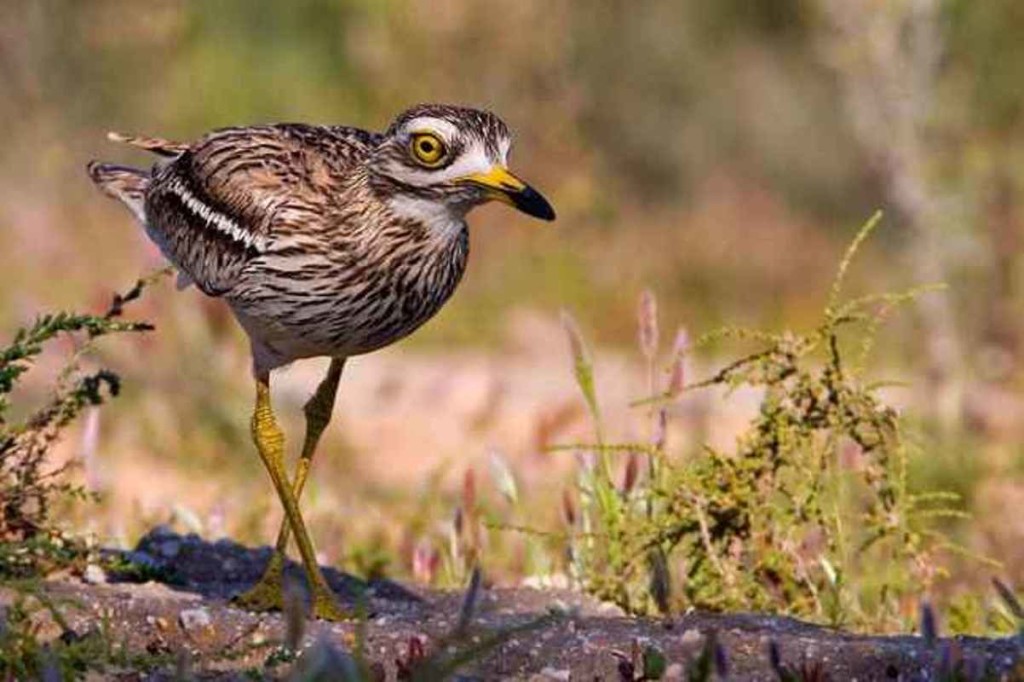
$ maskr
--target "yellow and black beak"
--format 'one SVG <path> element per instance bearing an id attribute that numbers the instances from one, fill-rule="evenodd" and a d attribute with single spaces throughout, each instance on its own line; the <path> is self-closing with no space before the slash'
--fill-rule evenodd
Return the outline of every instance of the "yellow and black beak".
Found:
<path id="1" fill-rule="evenodd" d="M 533 188 L 518 178 L 502 166 L 494 166 L 490 171 L 465 176 L 462 180 L 485 189 L 489 198 L 506 203 L 529 215 L 547 221 L 555 220 L 555 211 L 547 200 Z"/>

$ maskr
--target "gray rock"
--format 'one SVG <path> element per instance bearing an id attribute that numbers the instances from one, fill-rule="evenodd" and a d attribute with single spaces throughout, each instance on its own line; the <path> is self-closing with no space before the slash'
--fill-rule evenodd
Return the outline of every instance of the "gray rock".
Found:
<path id="1" fill-rule="evenodd" d="M 104 570 L 99 566 L 95 564 L 88 564 L 83 573 L 82 578 L 86 583 L 94 585 L 103 584 L 107 583 L 107 576 Z"/>
<path id="2" fill-rule="evenodd" d="M 184 630 L 190 633 L 210 627 L 212 622 L 209 611 L 204 607 L 182 610 L 179 614 L 179 623 Z"/>
<path id="3" fill-rule="evenodd" d="M 160 562 L 147 552 L 139 550 L 125 552 L 122 557 L 127 561 L 133 564 L 154 569 L 159 568 Z"/>
<path id="4" fill-rule="evenodd" d="M 167 558 L 174 558 L 179 554 L 181 547 L 181 542 L 176 539 L 172 539 L 163 542 L 159 545 L 158 550 L 160 554 Z"/>
<path id="5" fill-rule="evenodd" d="M 700 631 L 690 628 L 683 632 L 680 640 L 684 645 L 697 647 L 703 645 L 704 637 Z"/>

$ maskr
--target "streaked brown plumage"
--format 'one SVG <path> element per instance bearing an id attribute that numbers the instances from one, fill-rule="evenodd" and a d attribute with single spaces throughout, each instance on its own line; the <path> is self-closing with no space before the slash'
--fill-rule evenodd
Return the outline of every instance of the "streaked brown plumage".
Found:
<path id="1" fill-rule="evenodd" d="M 538 193 L 505 170 L 510 135 L 504 123 L 490 112 L 444 105 L 418 105 L 400 115 L 383 134 L 350 127 L 283 124 L 215 130 L 191 144 L 112 134 L 110 138 L 140 147 L 165 157 L 147 171 L 93 161 L 88 172 L 99 187 L 128 206 L 179 274 L 182 284 L 195 283 L 205 294 L 224 298 L 250 337 L 259 398 L 253 433 L 298 538 L 320 616 L 338 615 L 324 601 L 322 577 L 311 558 L 298 512 L 288 493 L 297 497 L 317 440 L 326 423 L 344 358 L 384 347 L 408 335 L 436 313 L 453 293 L 466 267 L 469 243 L 465 214 L 475 206 L 496 198 L 539 218 L 554 219 L 554 211 Z M 308 430 L 298 476 L 282 490 L 267 385 L 270 370 L 302 357 L 334 357 L 330 374 L 307 408 Z M 250 606 L 275 606 L 260 595 Z M 279 537 L 279 556 L 287 541 L 287 526 Z M 272 566 L 261 585 L 273 586 Z"/>
<path id="2" fill-rule="evenodd" d="M 188 146 L 149 138 L 118 138 L 171 158 L 146 172 L 94 162 L 89 172 L 100 187 L 128 204 L 143 222 L 150 237 L 181 272 L 207 294 L 224 297 L 252 338 L 256 370 L 269 370 L 303 356 L 351 356 L 386 346 L 408 334 L 432 316 L 453 292 L 467 263 L 468 235 L 462 218 L 472 206 L 489 198 L 489 190 L 471 182 L 412 184 L 402 174 L 415 159 L 408 154 L 408 122 L 451 121 L 457 132 L 446 140 L 450 161 L 427 175 L 442 173 L 468 151 L 482 149 L 491 165 L 503 165 L 508 142 L 507 127 L 492 114 L 468 109 L 435 105 L 417 107 L 401 115 L 384 135 L 353 128 L 288 124 L 219 130 Z M 432 224 L 415 211 L 404 213 L 394 207 L 396 197 L 431 202 L 446 208 Z"/>

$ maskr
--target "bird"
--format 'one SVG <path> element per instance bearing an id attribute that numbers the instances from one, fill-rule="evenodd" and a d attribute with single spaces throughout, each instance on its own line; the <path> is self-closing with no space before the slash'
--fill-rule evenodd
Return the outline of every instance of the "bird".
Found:
<path id="1" fill-rule="evenodd" d="M 284 123 L 216 129 L 187 144 L 158 138 L 110 133 L 108 139 L 149 151 L 159 157 L 148 170 L 94 160 L 87 165 L 88 174 L 101 191 L 125 205 L 178 274 L 178 288 L 194 286 L 210 297 L 223 298 L 249 339 L 256 399 L 251 421 L 252 438 L 284 511 L 275 549 L 258 583 L 235 597 L 235 603 L 255 611 L 280 609 L 284 603 L 283 576 L 290 535 L 294 535 L 307 581 L 313 617 L 341 621 L 352 615 L 340 605 L 324 578 L 298 504 L 320 437 L 329 423 L 346 359 L 388 346 L 411 334 L 439 311 L 453 294 L 466 268 L 469 249 L 468 212 L 490 201 L 502 202 L 545 222 L 556 219 L 554 209 L 542 194 L 508 170 L 508 158 L 512 137 L 506 123 L 485 109 L 443 104 L 419 104 L 401 112 L 382 133 L 349 126 Z M 330 357 L 327 372 L 303 408 L 307 430 L 292 478 L 287 475 L 283 433 L 276 421 L 270 395 L 270 373 L 299 359 Z"/>

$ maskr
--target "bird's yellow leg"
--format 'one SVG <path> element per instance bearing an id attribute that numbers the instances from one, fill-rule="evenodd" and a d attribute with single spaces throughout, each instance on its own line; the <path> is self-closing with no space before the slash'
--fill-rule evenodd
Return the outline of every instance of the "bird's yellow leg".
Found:
<path id="1" fill-rule="evenodd" d="M 292 482 L 292 490 L 296 501 L 300 498 L 319 440 L 331 418 L 338 386 L 345 359 L 333 359 L 326 375 L 304 408 L 306 419 L 306 432 L 303 446 Z M 236 602 L 250 609 L 263 611 L 282 608 L 283 576 L 288 542 L 290 538 L 290 525 L 287 516 L 282 521 L 278 535 L 275 550 L 260 580 L 251 588 L 237 597 Z"/>
<path id="2" fill-rule="evenodd" d="M 271 405 L 268 373 L 257 376 L 257 399 L 252 421 L 253 438 L 284 509 L 287 521 L 295 535 L 305 569 L 311 595 L 313 616 L 327 620 L 343 620 L 349 616 L 338 604 L 319 568 L 311 541 L 307 532 L 285 470 L 284 451 L 284 437 L 274 418 Z M 283 594 L 278 601 L 283 601 Z"/>

